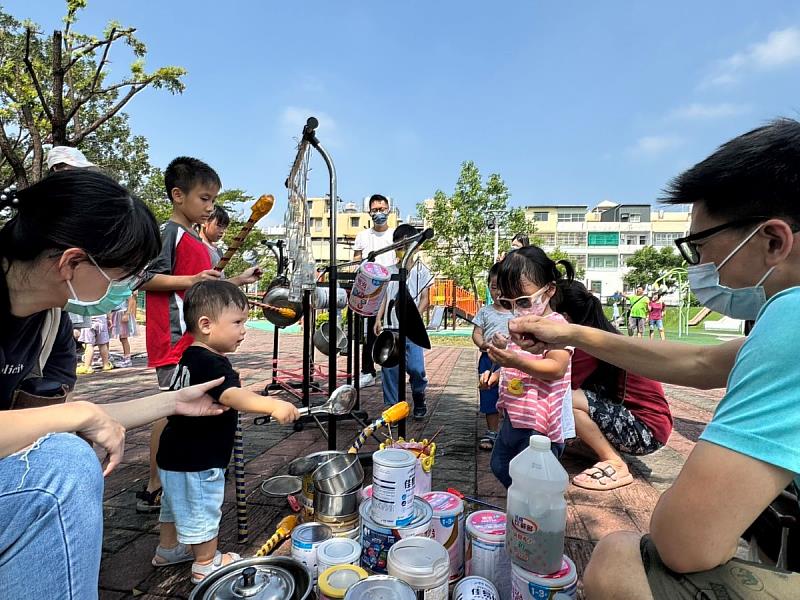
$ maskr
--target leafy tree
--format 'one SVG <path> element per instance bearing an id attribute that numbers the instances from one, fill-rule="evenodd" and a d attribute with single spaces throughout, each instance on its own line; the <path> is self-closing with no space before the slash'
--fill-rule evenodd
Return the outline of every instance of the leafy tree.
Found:
<path id="1" fill-rule="evenodd" d="M 163 223 L 170 218 L 172 210 L 172 205 L 167 196 L 163 172 L 159 168 L 152 167 L 148 176 L 144 183 L 137 189 L 133 189 L 141 199 L 145 202 L 156 217 L 159 223 Z"/>
<path id="2" fill-rule="evenodd" d="M 186 70 L 173 66 L 161 67 L 149 73 L 145 69 L 146 46 L 135 36 L 136 29 L 111 22 L 100 36 L 78 33 L 72 29 L 79 11 L 86 7 L 87 0 L 67 0 L 63 28 L 45 37 L 32 22 L 21 22 L 0 9 L 0 181 L 15 181 L 22 188 L 40 179 L 45 173 L 45 145 L 83 146 L 90 158 L 135 189 L 146 180 L 149 170 L 146 157 L 148 143 L 139 136 L 131 136 L 127 115 L 119 111 L 137 94 L 148 87 L 165 89 L 173 93 L 182 93 L 184 86 L 181 80 Z M 119 47 L 118 41 L 125 44 L 134 55 L 129 74 L 114 82 L 108 80 L 107 68 L 112 47 Z"/>
<path id="3" fill-rule="evenodd" d="M 678 267 L 685 267 L 685 263 L 680 255 L 667 246 L 657 250 L 651 246 L 646 246 L 633 254 L 627 261 L 626 266 L 631 269 L 624 277 L 625 284 L 629 287 L 645 286 L 654 282 L 671 269 Z"/>
<path id="4" fill-rule="evenodd" d="M 579 267 L 569 255 L 559 247 L 555 247 L 552 251 L 548 252 L 548 255 L 553 261 L 566 260 L 570 262 L 575 270 L 575 278 L 579 280 L 584 278 L 585 272 L 585 268 Z M 531 241 L 537 245 L 541 245 L 541 240 L 537 239 Z M 562 268 L 560 264 L 558 268 Z"/>
<path id="5" fill-rule="evenodd" d="M 494 261 L 494 231 L 487 226 L 487 219 L 496 213 L 498 222 L 504 232 L 526 232 L 534 234 L 534 222 L 528 222 L 522 209 L 508 207 L 509 192 L 499 174 L 491 174 L 484 185 L 477 166 L 470 160 L 461 165 L 461 171 L 452 196 L 438 189 L 434 196 L 432 205 L 418 204 L 418 213 L 434 231 L 436 236 L 426 251 L 431 258 L 433 270 L 455 281 L 459 285 L 473 291 L 476 297 L 480 297 L 481 280 Z M 510 245 L 509 235 L 501 235 L 500 250 L 507 251 Z"/>

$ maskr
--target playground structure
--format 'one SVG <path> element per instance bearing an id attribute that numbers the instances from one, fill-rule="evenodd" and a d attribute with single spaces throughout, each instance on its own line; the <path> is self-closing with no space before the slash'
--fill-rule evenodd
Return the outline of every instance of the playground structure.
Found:
<path id="1" fill-rule="evenodd" d="M 697 320 L 697 317 L 690 322 L 690 289 L 687 276 L 687 270 L 682 267 L 675 267 L 668 271 L 654 282 L 654 285 L 658 286 L 662 284 L 666 285 L 672 291 L 676 291 L 678 295 L 678 304 L 675 308 L 678 315 L 678 337 L 689 337 L 689 326 L 698 324 L 707 314 Z"/>
<path id="2" fill-rule="evenodd" d="M 458 318 L 471 323 L 483 303 L 471 292 L 457 285 L 453 280 L 437 279 L 429 289 L 429 305 L 431 309 L 428 330 L 448 329 L 448 315 L 451 319 L 450 323 L 453 330 L 455 330 Z"/>

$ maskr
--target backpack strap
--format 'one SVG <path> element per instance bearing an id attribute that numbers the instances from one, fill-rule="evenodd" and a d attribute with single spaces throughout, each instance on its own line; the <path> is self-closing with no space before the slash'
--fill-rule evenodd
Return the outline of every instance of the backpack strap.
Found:
<path id="1" fill-rule="evenodd" d="M 43 377 L 43 371 L 51 353 L 58 335 L 60 327 L 62 309 L 58 308 L 51 308 L 46 313 L 41 332 L 41 340 L 42 346 L 37 363 L 26 378 L 39 378 Z"/>

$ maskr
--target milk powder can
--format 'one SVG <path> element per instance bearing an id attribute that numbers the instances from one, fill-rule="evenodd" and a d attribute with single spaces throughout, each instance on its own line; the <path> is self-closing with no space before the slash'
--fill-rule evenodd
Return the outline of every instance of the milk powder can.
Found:
<path id="1" fill-rule="evenodd" d="M 467 576 L 478 576 L 489 580 L 496 586 L 503 600 L 510 598 L 511 590 L 511 570 L 510 561 L 505 547 L 506 529 L 506 514 L 501 512 L 492 510 L 482 510 L 470 514 L 467 518 L 466 530 L 467 534 L 465 553 L 465 570 Z"/>
<path id="2" fill-rule="evenodd" d="M 449 555 L 441 544 L 427 537 L 414 536 L 401 540 L 393 545 L 388 554 L 388 573 L 408 583 L 416 591 L 418 600 L 448 600 L 449 590 Z"/>
<path id="3" fill-rule="evenodd" d="M 417 600 L 417 595 L 411 586 L 395 577 L 383 575 L 371 576 L 352 585 L 347 591 L 343 600 Z"/>
<path id="4" fill-rule="evenodd" d="M 315 582 L 318 575 L 318 561 L 317 550 L 321 543 L 331 538 L 332 534 L 330 528 L 323 524 L 313 522 L 299 525 L 295 527 L 291 534 L 292 545 L 291 550 L 292 557 L 303 563 L 307 568 Z"/>
<path id="5" fill-rule="evenodd" d="M 464 573 L 465 514 L 463 501 L 452 493 L 435 491 L 423 494 L 422 498 L 430 504 L 433 510 L 433 518 L 432 523 L 433 539 L 437 541 L 447 549 L 450 557 L 450 579 L 452 583 L 462 577 Z"/>
<path id="6" fill-rule="evenodd" d="M 574 563 L 568 557 L 563 556 L 560 570 L 550 574 L 539 574 L 526 571 L 517 565 L 512 565 L 512 600 L 539 600 L 543 599 L 564 600 L 575 600 L 577 592 L 577 572 Z"/>
<path id="7" fill-rule="evenodd" d="M 377 524 L 370 518 L 372 499 L 363 502 L 359 509 L 361 520 L 361 534 L 360 538 L 362 549 L 360 565 L 372 573 L 386 573 L 389 550 L 398 540 L 413 536 L 425 536 L 430 537 L 431 533 L 433 510 L 427 502 L 417 496 L 414 500 L 414 513 L 411 521 L 403 527 L 393 527 Z"/>
<path id="8" fill-rule="evenodd" d="M 387 268 L 375 262 L 364 262 L 360 267 L 355 277 L 349 299 L 349 306 L 355 312 L 366 317 L 371 317 L 377 314 L 387 289 L 387 284 L 390 279 L 391 275 Z"/>
<path id="9" fill-rule="evenodd" d="M 475 576 L 471 576 L 463 579 L 457 583 L 453 591 L 453 600 L 502 600 L 496 587 L 488 580 L 484 578 Z"/>
<path id="10" fill-rule="evenodd" d="M 318 583 L 319 593 L 319 600 L 341 600 L 345 595 L 347 590 L 353 585 L 359 581 L 368 577 L 367 571 L 355 565 L 337 565 L 320 572 Z"/>
<path id="11" fill-rule="evenodd" d="M 410 451 L 402 449 L 388 448 L 373 453 L 373 473 L 371 517 L 378 524 L 390 526 L 403 526 L 410 522 L 413 516 L 414 489 L 415 483 L 416 457 Z"/>
<path id="12" fill-rule="evenodd" d="M 348 538 L 336 538 L 334 537 L 321 543 L 317 549 L 317 560 L 319 573 L 333 566 L 349 564 L 353 565 L 358 564 L 361 552 L 361 544 L 355 540 Z"/>

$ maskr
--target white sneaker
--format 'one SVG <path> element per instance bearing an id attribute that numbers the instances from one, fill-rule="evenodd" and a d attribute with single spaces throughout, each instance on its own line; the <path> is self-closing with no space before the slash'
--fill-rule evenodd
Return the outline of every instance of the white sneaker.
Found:
<path id="1" fill-rule="evenodd" d="M 360 382 L 360 388 L 364 388 L 376 385 L 376 376 L 368 373 L 362 373 L 360 377 L 359 384 Z"/>

